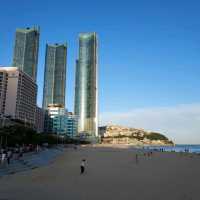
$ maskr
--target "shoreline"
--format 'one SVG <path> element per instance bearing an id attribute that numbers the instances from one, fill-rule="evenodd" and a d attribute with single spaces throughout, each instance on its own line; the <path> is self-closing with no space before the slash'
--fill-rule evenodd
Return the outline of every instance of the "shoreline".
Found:
<path id="1" fill-rule="evenodd" d="M 87 148 L 94 149 L 100 149 L 106 151 L 111 148 L 111 149 L 118 150 L 130 150 L 129 152 L 135 153 L 136 154 L 141 158 L 145 157 L 145 153 L 147 157 L 152 157 L 148 155 L 158 154 L 162 155 L 163 154 L 174 155 L 190 157 L 196 156 L 200 157 L 200 153 L 190 152 L 167 151 L 166 150 L 162 151 L 161 151 L 149 148 L 152 147 L 156 147 L 154 146 L 143 146 L 139 145 L 121 144 L 88 144 L 84 145 L 79 145 L 78 150 L 79 151 L 84 151 L 84 149 L 89 149 Z M 1 175 L 2 166 L 0 166 L 0 179 L 5 176 L 10 176 L 28 171 L 31 171 L 36 169 L 40 169 L 43 167 L 47 167 L 53 164 L 61 157 L 66 153 L 68 152 L 75 151 L 73 150 L 77 151 L 77 147 L 76 150 L 74 148 L 74 146 L 69 146 L 67 147 L 62 147 L 62 151 L 60 147 L 58 148 L 56 147 L 48 149 L 46 151 L 57 150 L 61 151 L 58 155 L 54 156 L 53 156 L 44 164 L 38 164 L 23 170 L 18 170 L 15 172 L 10 172 L 6 174 Z M 33 154 L 39 158 L 40 154 L 40 153 L 44 153 L 45 151 L 43 151 L 38 154 Z M 156 146 L 158 147 L 162 147 L 163 148 L 167 146 Z M 9 167 L 7 164 L 6 168 L 11 167 L 11 163 Z M 23 158 L 20 161 L 24 162 Z"/>
<path id="2" fill-rule="evenodd" d="M 127 200 L 131 199 L 144 200 L 169 200 L 188 199 L 199 200 L 200 193 L 199 188 L 200 170 L 199 172 L 200 160 L 199 156 L 180 156 L 182 154 L 166 152 L 156 152 L 149 156 L 137 152 L 144 152 L 138 149 L 124 148 L 128 145 L 118 148 L 111 146 L 103 147 L 100 145 L 83 145 L 75 149 L 71 148 L 67 148 L 61 156 L 58 156 L 52 164 L 32 170 L 9 176 L 5 176 L 0 179 L 0 198 L 22 200 L 41 200 L 45 199 L 52 200 L 58 199 L 61 200 L 72 199 L 81 200 L 85 199 L 90 200 L 99 200 L 103 199 L 108 200 L 112 199 L 117 200 Z M 86 169 L 85 174 L 80 175 L 80 163 L 83 158 L 86 159 Z M 137 154 L 139 155 L 136 161 Z"/>
<path id="3" fill-rule="evenodd" d="M 182 145 L 178 144 L 172 145 L 142 145 L 124 144 L 97 144 L 92 146 L 97 147 L 104 147 L 121 148 L 130 148 L 144 150 L 144 151 L 149 150 L 157 152 L 161 152 L 160 149 L 162 149 L 165 151 L 163 152 L 180 153 L 187 153 L 191 154 L 200 155 L 200 145 Z M 189 151 L 193 148 L 187 149 L 185 152 L 185 148 L 180 149 L 180 147 L 186 147 L 188 148 L 193 146 L 198 146 L 199 148 L 195 153 L 195 151 L 193 152 Z"/>

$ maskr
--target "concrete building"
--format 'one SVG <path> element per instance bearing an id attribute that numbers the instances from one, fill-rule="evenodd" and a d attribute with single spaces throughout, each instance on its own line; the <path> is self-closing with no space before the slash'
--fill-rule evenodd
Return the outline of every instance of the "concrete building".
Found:
<path id="1" fill-rule="evenodd" d="M 65 106 L 65 99 L 66 79 L 66 64 L 67 46 L 64 44 L 55 44 L 51 45 L 47 44 L 46 47 L 45 69 L 44 78 L 44 83 L 43 104 L 43 109 L 48 109 L 48 106 L 54 104 L 55 106 L 55 104 L 59 105 L 64 108 Z"/>
<path id="2" fill-rule="evenodd" d="M 38 53 L 39 49 L 39 38 L 40 32 L 39 28 L 38 28 L 32 27 L 34 28 L 16 29 L 15 44 L 14 49 L 13 62 L 12 66 L 14 67 L 18 67 L 19 69 L 27 74 L 31 77 L 32 77 L 35 82 L 36 82 L 37 76 Z"/>
<path id="3" fill-rule="evenodd" d="M 0 115 L 2 118 L 5 112 L 5 102 L 6 98 L 7 86 L 8 78 L 8 74 L 6 70 L 7 69 L 3 70 L 3 67 L 0 67 Z"/>
<path id="4" fill-rule="evenodd" d="M 67 117 L 67 137 L 68 135 L 71 139 L 72 138 L 76 137 L 77 133 L 77 127 L 78 125 L 77 118 L 72 112 L 68 112 Z"/>
<path id="5" fill-rule="evenodd" d="M 40 133 L 44 132 L 44 126 L 45 112 L 43 109 L 37 106 L 36 107 L 36 111 L 35 124 L 35 128 L 38 133 Z"/>
<path id="6" fill-rule="evenodd" d="M 25 122 L 25 125 L 29 126 L 34 127 L 35 123 L 36 104 L 37 86 L 36 84 L 30 76 L 22 71 L 15 67 L 0 67 L 0 115 L 3 116 L 8 116 L 13 119 L 17 119 Z"/>
<path id="7" fill-rule="evenodd" d="M 96 33 L 81 33 L 79 36 L 79 57 L 76 63 L 76 70 L 75 93 L 75 109 L 74 107 L 75 114 L 78 118 L 78 135 L 86 135 L 89 137 L 98 137 L 98 111 L 97 82 L 98 73 L 97 72 L 97 37 Z"/>

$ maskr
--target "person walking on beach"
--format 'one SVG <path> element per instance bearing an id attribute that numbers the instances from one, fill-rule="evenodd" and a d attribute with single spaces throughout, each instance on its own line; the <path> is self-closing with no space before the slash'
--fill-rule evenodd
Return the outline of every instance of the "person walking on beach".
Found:
<path id="1" fill-rule="evenodd" d="M 5 150 L 4 149 L 1 155 L 1 164 L 5 164 L 4 163 L 6 156 Z"/>
<path id="2" fill-rule="evenodd" d="M 139 161 L 138 158 L 138 154 L 135 155 L 135 161 L 137 165 Z"/>
<path id="3" fill-rule="evenodd" d="M 74 148 L 74 150 L 77 150 L 77 147 L 75 143 Z"/>
<path id="4" fill-rule="evenodd" d="M 23 157 L 23 147 L 20 147 L 19 150 L 19 158 Z"/>
<path id="5" fill-rule="evenodd" d="M 87 160 L 84 159 L 83 158 L 80 166 L 81 172 L 82 175 L 84 173 L 85 169 L 85 161 Z"/>
<path id="6" fill-rule="evenodd" d="M 37 143 L 36 148 L 36 153 L 40 152 L 39 151 L 39 145 Z"/>
<path id="7" fill-rule="evenodd" d="M 10 164 L 10 160 L 12 156 L 12 151 L 9 149 L 7 153 L 7 160 L 8 166 Z"/>

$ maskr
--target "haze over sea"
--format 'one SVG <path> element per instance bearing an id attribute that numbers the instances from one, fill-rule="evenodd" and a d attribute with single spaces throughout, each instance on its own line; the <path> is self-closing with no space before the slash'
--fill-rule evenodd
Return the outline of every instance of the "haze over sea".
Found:
<path id="1" fill-rule="evenodd" d="M 188 150 L 190 154 L 191 153 L 200 153 L 200 145 L 196 145 L 184 144 L 186 145 L 182 145 L 168 146 L 153 146 L 149 148 L 152 149 L 159 149 L 161 148 L 165 150 L 163 151 L 167 151 L 169 152 L 173 151 L 178 152 L 185 152 L 185 150 Z"/>

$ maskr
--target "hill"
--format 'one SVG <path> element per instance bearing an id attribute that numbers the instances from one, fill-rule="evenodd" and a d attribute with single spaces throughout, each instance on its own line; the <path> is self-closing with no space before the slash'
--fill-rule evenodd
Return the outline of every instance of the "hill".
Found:
<path id="1" fill-rule="evenodd" d="M 117 125 L 108 125 L 110 126 L 105 126 L 99 127 L 99 134 L 101 135 L 102 143 L 122 144 L 144 145 L 173 145 L 174 143 L 170 140 L 163 134 L 157 132 L 147 131 L 143 130 L 145 129 L 130 128 Z"/>

